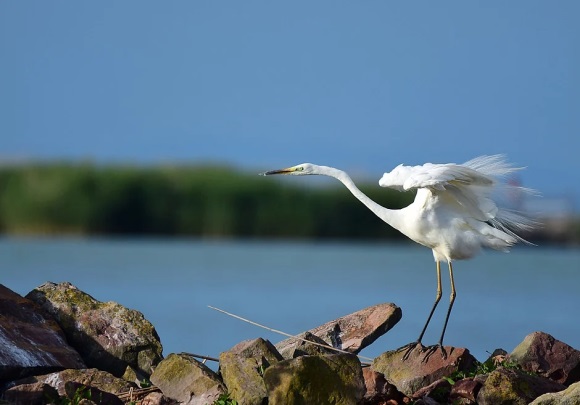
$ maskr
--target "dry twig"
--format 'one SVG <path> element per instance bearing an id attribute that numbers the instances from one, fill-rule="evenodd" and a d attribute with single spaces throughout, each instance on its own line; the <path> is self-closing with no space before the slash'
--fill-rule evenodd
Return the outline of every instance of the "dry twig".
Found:
<path id="1" fill-rule="evenodd" d="M 315 342 L 310 341 L 306 339 L 277 330 L 255 322 L 239 316 L 228 312 L 224 310 L 208 305 L 208 307 L 219 312 L 259 327 L 281 335 L 299 340 L 341 353 L 352 354 L 352 353 L 327 345 L 322 344 Z M 366 357 L 358 355 L 359 358 L 365 360 L 373 362 L 373 359 Z"/>

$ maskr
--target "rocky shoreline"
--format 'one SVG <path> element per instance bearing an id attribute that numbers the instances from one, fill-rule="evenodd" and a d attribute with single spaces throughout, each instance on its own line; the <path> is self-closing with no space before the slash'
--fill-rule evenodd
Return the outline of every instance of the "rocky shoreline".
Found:
<path id="1" fill-rule="evenodd" d="M 409 404 L 580 404 L 580 351 L 543 332 L 530 333 L 510 354 L 499 349 L 486 361 L 477 361 L 466 348 L 445 347 L 446 358 L 440 349 L 432 351 L 417 346 L 404 361 L 402 351 L 388 351 L 373 359 L 358 358 L 357 354 L 394 326 L 401 318 L 401 310 L 394 304 L 379 304 L 327 323 L 300 335 L 275 344 L 260 338 L 242 342 L 220 355 L 218 373 L 211 370 L 200 356 L 186 353 L 172 353 L 163 358 L 161 343 L 153 325 L 140 313 L 113 302 L 101 302 L 68 283 L 45 283 L 23 297 L 0 284 L 0 404 L 140 404 L 144 405 L 179 404 L 187 405 L 284 404 L 386 405 Z"/>

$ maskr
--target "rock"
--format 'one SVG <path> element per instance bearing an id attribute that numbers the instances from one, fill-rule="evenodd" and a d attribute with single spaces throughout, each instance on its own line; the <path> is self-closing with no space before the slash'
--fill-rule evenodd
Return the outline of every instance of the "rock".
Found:
<path id="1" fill-rule="evenodd" d="M 245 341 L 238 344 L 228 351 L 220 354 L 220 372 L 231 398 L 237 400 L 240 404 L 257 405 L 261 405 L 267 397 L 267 390 L 262 376 L 267 368 L 284 359 L 269 341 L 260 338 Z"/>
<path id="2" fill-rule="evenodd" d="M 141 405 L 168 405 L 172 403 L 174 403 L 174 401 L 170 400 L 163 395 L 162 393 L 158 392 L 153 392 L 149 394 L 141 401 Z"/>
<path id="3" fill-rule="evenodd" d="M 451 384 L 448 380 L 444 378 L 440 378 L 427 386 L 420 389 L 411 395 L 411 398 L 416 400 L 423 399 L 426 397 L 429 397 L 441 403 L 447 403 L 448 399 L 451 389 Z"/>
<path id="4" fill-rule="evenodd" d="M 411 395 L 420 389 L 443 377 L 448 376 L 458 371 L 466 371 L 470 369 L 476 360 L 466 348 L 444 347 L 448 357 L 444 359 L 440 348 L 438 348 L 427 357 L 426 356 L 427 352 L 418 346 L 410 352 L 407 359 L 403 360 L 404 351 L 391 351 L 383 353 L 375 359 L 372 365 L 372 369 L 385 375 L 386 379 L 395 385 L 402 392 L 407 395 Z"/>
<path id="5" fill-rule="evenodd" d="M 264 379 L 268 392 L 268 405 L 276 405 L 319 404 L 348 405 L 354 405 L 359 403 L 363 397 L 365 389 L 360 362 L 356 356 L 351 354 L 334 354 L 322 356 L 304 356 L 282 361 L 269 367 L 265 372 Z"/>
<path id="6" fill-rule="evenodd" d="M 5 391 L 2 396 L 4 400 L 13 405 L 43 405 L 47 403 L 59 403 L 59 395 L 55 388 L 45 383 L 37 382 L 37 383 L 17 385 Z"/>
<path id="7" fill-rule="evenodd" d="M 157 334 L 152 324 L 146 320 L 140 312 L 128 309 L 114 302 L 100 302 L 68 283 L 45 283 L 28 294 L 26 297 L 36 302 L 54 317 L 64 331 L 69 342 L 80 354 L 88 366 L 108 371 L 117 376 L 122 376 L 128 365 L 147 377 L 151 372 L 152 367 L 162 359 L 162 347 Z"/>
<path id="8" fill-rule="evenodd" d="M 566 385 L 580 381 L 580 351 L 579 351 L 547 334 L 542 332 L 535 332 L 525 337 L 523 342 L 518 345 L 509 356 L 509 359 L 522 366 L 524 370 L 539 374 L 559 383 Z"/>
<path id="9" fill-rule="evenodd" d="M 543 377 L 532 375 L 520 370 L 512 369 L 508 369 L 500 367 L 489 374 L 479 392 L 476 400 L 479 405 L 523 405 L 528 404 L 536 398 L 541 395 L 548 392 L 555 392 L 563 390 L 565 386 Z"/>
<path id="10" fill-rule="evenodd" d="M 26 379 L 15 382 L 15 384 L 27 384 L 36 383 L 47 384 L 55 388 L 60 396 L 67 395 L 66 384 L 72 382 L 83 386 L 95 388 L 102 391 L 117 395 L 127 392 L 132 388 L 136 388 L 136 385 L 114 376 L 107 372 L 95 369 L 85 369 L 79 370 L 73 369 L 69 369 L 58 372 L 38 376 L 30 377 Z"/>
<path id="11" fill-rule="evenodd" d="M 436 400 L 432 398 L 428 397 L 423 397 L 425 398 L 420 399 L 413 403 L 413 405 L 440 405 L 440 403 Z"/>
<path id="12" fill-rule="evenodd" d="M 479 391 L 483 383 L 480 382 L 472 378 L 466 378 L 455 382 L 455 384 L 451 387 L 451 391 L 449 396 L 450 402 L 454 403 L 461 400 L 465 400 L 461 403 L 475 403 Z"/>
<path id="13" fill-rule="evenodd" d="M 171 354 L 158 364 L 150 378 L 151 382 L 161 390 L 166 397 L 188 404 L 204 403 L 203 400 L 212 403 L 222 394 L 226 392 L 225 386 L 219 378 L 213 371 L 190 355 L 185 353 L 179 354 Z"/>
<path id="14" fill-rule="evenodd" d="M 69 368 L 82 368 L 86 367 L 80 356 L 72 347 L 67 344 L 64 332 L 54 320 L 42 313 L 41 308 L 33 302 L 17 294 L 4 286 L 0 284 L 0 380 L 13 380 L 31 375 Z"/>
<path id="15" fill-rule="evenodd" d="M 391 303 L 383 303 L 366 308 L 351 314 L 329 322 L 323 325 L 307 331 L 320 338 L 331 346 L 354 354 L 358 353 L 392 328 L 402 318 L 402 312 L 400 308 Z M 276 347 L 281 354 L 287 352 L 286 346 L 295 345 L 297 340 L 294 338 L 290 338 L 277 343 Z"/>
<path id="16" fill-rule="evenodd" d="M 362 368 L 366 391 L 364 395 L 362 404 L 366 404 L 370 405 L 382 403 L 392 403 L 396 404 L 403 403 L 405 395 L 398 391 L 396 387 L 388 382 L 385 378 L 384 375 L 373 370 L 369 367 Z"/>
<path id="17" fill-rule="evenodd" d="M 580 404 L 580 382 L 572 384 L 569 387 L 562 391 L 554 393 L 547 393 L 540 396 L 530 403 L 530 405 L 575 405 Z"/>
<path id="18" fill-rule="evenodd" d="M 290 359 L 305 355 L 312 355 L 335 354 L 338 352 L 331 348 L 320 346 L 322 345 L 329 346 L 327 342 L 310 332 L 305 332 L 295 336 L 298 337 L 289 339 L 283 344 L 278 344 L 282 351 L 280 353 L 284 359 Z M 313 342 L 315 343 L 308 343 Z"/>
<path id="19" fill-rule="evenodd" d="M 78 403 L 82 403 L 82 400 L 87 399 L 97 405 L 124 405 L 123 401 L 119 399 L 116 395 L 101 390 L 92 386 L 88 386 L 74 381 L 67 381 L 65 385 L 66 396 L 72 404 Z"/>

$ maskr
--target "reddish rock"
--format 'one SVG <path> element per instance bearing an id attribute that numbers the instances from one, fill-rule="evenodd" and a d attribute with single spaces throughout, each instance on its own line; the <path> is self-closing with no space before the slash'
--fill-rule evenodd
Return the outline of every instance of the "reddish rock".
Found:
<path id="1" fill-rule="evenodd" d="M 372 369 L 381 373 L 402 392 L 407 395 L 411 395 L 420 389 L 429 385 L 437 380 L 446 376 L 449 376 L 458 371 L 466 371 L 470 369 L 476 360 L 465 348 L 444 347 L 447 355 L 445 359 L 441 350 L 442 349 L 438 348 L 431 352 L 424 348 L 418 346 L 410 351 L 407 359 L 403 360 L 404 351 L 394 351 L 386 352 L 377 357 L 373 362 Z"/>
<path id="2" fill-rule="evenodd" d="M 64 332 L 54 320 L 44 313 L 37 304 L 17 294 L 4 286 L 0 284 L 0 380 L 7 380 L 16 379 L 31 375 L 69 368 L 82 368 L 86 367 L 79 354 L 67 343 Z"/>
<path id="3" fill-rule="evenodd" d="M 444 378 L 440 378 L 427 386 L 420 389 L 414 393 L 411 397 L 416 400 L 427 397 L 434 399 L 439 402 L 446 403 L 451 389 L 451 384 L 448 380 Z"/>
<path id="4" fill-rule="evenodd" d="M 332 347 L 356 354 L 369 345 L 393 327 L 402 318 L 402 312 L 400 308 L 391 303 L 384 303 L 368 307 L 354 313 L 329 322 L 316 328 L 309 330 L 310 333 L 319 337 Z M 276 347 L 280 353 L 285 352 L 287 346 L 296 344 L 296 338 L 290 338 L 276 344 Z"/>
<path id="5" fill-rule="evenodd" d="M 470 401 L 466 403 L 475 403 L 478 393 L 480 389 L 483 384 L 482 383 L 471 378 L 467 378 L 457 381 L 451 388 L 450 397 L 451 402 L 456 401 L 460 399 L 465 399 Z"/>
<path id="6" fill-rule="evenodd" d="M 523 342 L 518 345 L 509 356 L 510 360 L 520 364 L 524 370 L 536 373 L 557 382 L 565 385 L 569 385 L 580 380 L 580 352 L 568 345 L 543 332 L 535 332 L 525 337 Z"/>
<path id="7" fill-rule="evenodd" d="M 403 402 L 405 395 L 398 391 L 396 387 L 388 382 L 384 376 L 384 375 L 373 370 L 369 367 L 362 368 L 366 391 L 362 403 L 370 405 L 373 404 L 398 404 Z"/>

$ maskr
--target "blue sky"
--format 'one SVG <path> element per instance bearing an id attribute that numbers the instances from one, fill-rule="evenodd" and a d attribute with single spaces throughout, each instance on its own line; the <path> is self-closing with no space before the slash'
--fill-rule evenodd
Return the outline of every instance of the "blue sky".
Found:
<path id="1" fill-rule="evenodd" d="M 580 1 L 472 1 L 424 2 L 367 1 L 363 2 L 317 1 L 268 2 L 264 1 L 81 2 L 65 1 L 0 1 L 0 159 L 86 159 L 98 162 L 224 162 L 248 171 L 258 171 L 307 162 L 334 166 L 373 180 L 400 163 L 461 162 L 482 154 L 504 153 L 517 164 L 528 167 L 521 175 L 522 184 L 539 189 L 546 196 L 572 196 L 578 203 L 580 189 Z"/>

